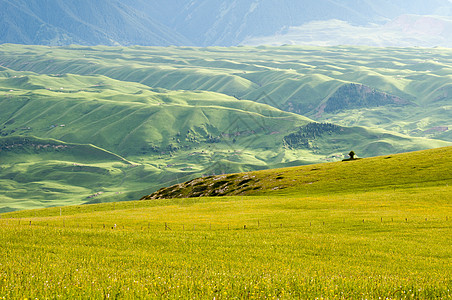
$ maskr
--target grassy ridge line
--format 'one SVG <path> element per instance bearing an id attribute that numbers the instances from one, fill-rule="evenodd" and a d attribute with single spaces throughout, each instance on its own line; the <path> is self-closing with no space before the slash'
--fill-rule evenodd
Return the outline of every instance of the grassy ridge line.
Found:
<path id="1" fill-rule="evenodd" d="M 0 147 L 4 148 L 2 152 L 2 159 L 9 154 L 9 150 L 14 150 L 14 155 L 21 151 L 33 154 L 42 150 L 45 152 L 46 148 L 46 144 L 50 149 L 53 145 L 57 152 L 69 152 L 80 160 L 92 160 L 98 162 L 105 160 L 110 161 L 119 161 L 129 165 L 133 163 L 114 153 L 91 144 L 70 143 L 50 138 L 41 138 L 33 136 L 11 136 L 9 137 L 0 137 Z"/>
<path id="2" fill-rule="evenodd" d="M 452 184 L 452 176 L 450 172 L 452 165 L 450 158 L 452 154 L 452 147 L 447 147 L 428 150 L 342 162 L 329 163 L 306 166 L 267 170 L 246 173 L 207 177 L 195 179 L 187 182 L 162 189 L 141 199 L 177 198 L 207 196 L 248 195 L 270 195 L 274 194 L 291 196 L 296 195 L 322 195 L 332 193 L 348 193 L 352 191 L 363 191 L 376 189 L 401 188 L 411 186 L 432 186 Z"/>
<path id="3" fill-rule="evenodd" d="M 249 222 L 253 226 L 257 226 L 258 212 L 255 217 L 247 218 L 246 210 L 260 210 L 267 206 L 285 206 L 288 211 L 294 206 L 300 206 L 306 209 L 326 206 L 329 202 L 342 209 L 348 207 L 352 210 L 366 210 L 367 218 L 376 221 L 380 216 L 402 215 L 400 209 L 410 206 L 413 211 L 421 204 L 415 202 L 411 205 L 410 200 L 428 199 L 432 205 L 427 202 L 421 205 L 425 213 L 424 219 L 436 211 L 437 205 L 441 206 L 441 218 L 449 219 L 447 211 L 450 210 L 448 200 L 452 191 L 452 185 L 439 183 L 438 185 L 420 187 L 415 185 L 400 186 L 396 189 L 389 187 L 385 189 L 363 190 L 356 190 L 325 195 L 312 193 L 308 194 L 301 193 L 290 195 L 273 194 L 242 196 L 200 197 L 144 200 L 127 201 L 51 207 L 0 213 L 0 219 L 6 220 L 13 220 L 24 219 L 25 224 L 29 224 L 30 219 L 36 225 L 46 226 L 52 224 L 57 227 L 61 226 L 60 220 L 64 219 L 79 227 L 88 227 L 92 224 L 97 224 L 99 228 L 104 224 L 112 225 L 115 221 L 121 224 L 127 225 L 129 230 L 135 230 L 140 226 L 148 225 L 150 220 L 154 227 L 161 229 L 166 221 L 179 225 L 190 222 L 190 215 L 202 215 L 206 212 L 213 215 L 222 215 L 223 217 L 196 218 L 199 225 L 205 226 L 212 222 L 226 229 L 229 221 L 236 220 L 232 223 L 239 227 L 242 222 Z M 278 213 L 268 211 L 265 215 L 269 218 L 280 213 L 280 217 L 292 218 L 286 215 L 287 211 L 284 209 Z M 233 217 L 232 214 L 243 209 L 243 217 Z M 160 212 L 147 221 L 146 216 L 160 210 L 166 213 Z M 365 207 L 370 204 L 380 209 Z M 418 215 L 417 219 L 422 221 L 422 216 Z M 399 218 L 398 222 L 405 220 Z M 185 216 L 179 218 L 179 214 Z"/>
<path id="4" fill-rule="evenodd" d="M 329 163 L 297 167 L 284 168 L 195 179 L 166 189 L 191 198 L 165 199 L 155 199 L 151 201 L 133 201 L 122 203 L 110 203 L 73 206 L 62 208 L 65 215 L 106 211 L 111 210 L 126 210 L 138 208 L 178 205 L 190 205 L 214 202 L 242 201 L 245 194 L 247 199 L 266 198 L 266 199 L 308 197 L 339 197 L 357 194 L 369 193 L 373 195 L 390 193 L 412 195 L 427 193 L 431 190 L 446 188 L 445 192 L 452 187 L 452 177 L 450 176 L 452 147 L 441 148 L 387 156 L 369 158 L 345 162 Z M 37 210 L 13 212 L 1 215 L 5 217 L 48 216 L 58 216 L 60 211 L 58 207 Z M 206 194 L 214 190 L 215 183 L 220 190 L 224 186 L 232 186 L 235 190 L 223 188 L 227 195 L 237 195 L 230 197 L 192 197 L 196 187 L 205 189 Z"/>
<path id="5" fill-rule="evenodd" d="M 155 182 L 155 178 L 149 178 L 149 175 L 158 176 L 157 169 L 146 166 L 141 166 L 110 152 L 93 145 L 67 143 L 57 140 L 32 137 L 17 136 L 0 138 L 0 184 L 2 188 L 0 192 L 0 212 L 13 211 L 19 209 L 39 208 L 44 206 L 65 205 L 72 205 L 95 201 L 102 197 L 113 198 L 118 201 L 128 197 L 127 193 L 138 190 L 143 190 L 143 183 Z"/>
<path id="6" fill-rule="evenodd" d="M 34 90 L 31 95 L 28 90 L 15 91 L 15 96 L 17 100 L 13 102 L 7 97 L 0 97 L 1 116 L 6 125 L 3 130 L 8 134 L 14 130 L 18 134 L 32 134 L 74 142 L 89 142 L 119 154 L 138 155 L 149 152 L 151 147 L 161 148 L 161 152 L 166 152 L 165 148 L 174 142 L 176 135 L 190 130 L 198 135 L 213 135 L 217 137 L 224 132 L 229 133 L 234 130 L 241 131 L 259 131 L 259 125 L 267 126 L 266 130 L 280 132 L 281 136 L 297 127 L 312 121 L 307 118 L 278 110 L 270 106 L 249 101 L 239 101 L 232 97 L 210 92 L 195 92 L 169 91 L 158 93 L 140 89 L 139 85 L 122 92 L 122 87 L 127 87 L 126 83 L 109 80 L 104 83 L 116 86 L 117 94 L 113 89 L 106 92 L 88 91 L 78 92 L 89 87 L 87 81 L 101 79 L 86 78 L 72 75 L 73 85 L 65 85 L 65 92 L 40 90 Z M 40 116 L 28 117 L 34 112 L 45 107 Z M 66 127 L 48 128 L 54 123 L 67 125 Z M 30 128 L 24 132 L 21 128 Z M 77 91 L 72 93 L 69 89 Z M 243 124 L 248 119 L 252 120 Z"/>
<path id="7" fill-rule="evenodd" d="M 448 76 L 448 54 L 446 49 L 407 49 L 360 47 L 266 47 L 210 48 L 203 49 L 186 47 L 182 48 L 136 47 L 122 48 L 108 47 L 85 47 L 80 50 L 68 48 L 56 48 L 51 50 L 59 54 L 57 59 L 49 55 L 48 48 L 42 47 L 35 47 L 20 49 L 15 45 L 5 45 L 0 49 L 4 51 L 3 65 L 16 69 L 35 71 L 39 73 L 67 73 L 69 66 L 74 70 L 70 73 L 87 74 L 97 73 L 121 80 L 141 82 L 145 78 L 165 70 L 170 74 L 163 81 L 159 80 L 157 86 L 173 89 L 180 81 L 179 77 L 192 76 L 194 66 L 199 71 L 197 75 L 205 73 L 210 76 L 203 80 L 208 80 L 213 72 L 227 77 L 232 74 L 242 80 L 248 78 L 252 79 L 254 89 L 261 86 L 261 91 L 270 92 L 266 86 L 275 82 L 283 83 L 289 79 L 293 79 L 311 82 L 300 92 L 307 93 L 313 85 L 328 81 L 337 86 L 337 82 L 359 82 L 402 97 L 427 99 L 436 90 L 448 82 L 446 77 L 438 82 L 437 76 L 431 76 L 428 71 L 439 72 L 441 76 Z M 436 80 L 435 84 L 425 91 L 425 85 L 416 81 L 423 78 L 432 83 Z M 238 93 L 249 93 L 250 85 L 243 89 L 236 87 L 230 89 Z M 194 83 L 199 87 L 199 80 L 184 80 L 186 85 Z M 126 67 L 121 70 L 121 63 L 134 62 Z M 32 54 L 40 55 L 38 60 L 33 59 Z M 233 61 L 235 64 L 225 64 L 225 61 Z M 190 90 L 194 87 L 187 86 L 182 89 Z M 217 89 L 210 83 L 207 88 Z M 150 81 L 155 88 L 155 78 Z M 181 73 L 175 76 L 174 71 Z M 85 57 L 79 58 L 85 52 Z M 163 74 L 157 74 L 158 79 Z M 12 51 L 15 55 L 10 57 Z M 146 72 L 145 67 L 150 67 Z M 292 88 L 298 89 L 299 85 Z"/>

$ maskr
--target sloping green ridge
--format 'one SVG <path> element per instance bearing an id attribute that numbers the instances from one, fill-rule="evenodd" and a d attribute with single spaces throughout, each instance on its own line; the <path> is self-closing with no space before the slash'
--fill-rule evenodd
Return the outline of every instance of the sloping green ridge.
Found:
<path id="1" fill-rule="evenodd" d="M 35 93 L 17 97 L 12 102 L 6 97 L 0 97 L 0 116 L 5 125 L 1 131 L 6 134 L 31 134 L 78 143 L 91 143 L 123 155 L 134 155 L 152 152 L 152 148 L 159 148 L 163 152 L 167 151 L 166 147 L 173 143 L 177 147 L 194 147 L 194 141 L 205 141 L 210 134 L 218 138 L 223 132 L 244 131 L 259 131 L 261 124 L 265 124 L 267 131 L 280 132 L 279 136 L 288 132 L 295 126 L 301 126 L 311 120 L 294 114 L 285 113 L 269 107 L 251 102 L 233 100 L 220 95 L 202 95 L 190 93 L 166 93 L 159 97 L 170 97 L 174 102 L 172 103 L 163 99 L 161 103 L 143 103 L 108 100 L 99 98 L 89 99 L 90 95 L 75 97 L 55 94 L 49 99 L 45 94 Z M 179 136 L 189 131 L 194 135 L 193 142 L 185 141 Z M 255 122 L 245 122 L 253 117 Z M 174 142 L 177 136 L 182 142 Z M 122 96 L 127 99 L 127 95 Z"/>
<path id="2" fill-rule="evenodd" d="M 20 154 L 23 157 L 29 155 L 39 154 L 41 156 L 45 156 L 46 152 L 53 158 L 59 158 L 64 157 L 68 160 L 71 156 L 78 161 L 87 163 L 91 162 L 116 161 L 127 164 L 132 164 L 132 163 L 114 153 L 105 150 L 94 145 L 67 143 L 54 139 L 45 139 L 32 136 L 13 136 L 9 137 L 0 137 L 0 148 L 3 163 L 17 158 L 16 154 Z"/>
<path id="3" fill-rule="evenodd" d="M 452 147 L 434 149 L 401 154 L 313 165 L 307 166 L 267 170 L 194 179 L 187 182 L 162 189 L 148 196 L 143 197 L 142 200 L 153 199 L 245 195 L 255 195 L 266 196 L 277 195 L 281 196 L 320 195 L 343 193 L 349 193 L 412 187 L 441 186 L 452 184 L 452 162 L 450 158 L 452 154 Z"/>
<path id="4" fill-rule="evenodd" d="M 132 186 L 124 184 L 124 178 L 128 175 L 133 174 L 131 169 L 135 166 L 129 161 L 115 154 L 93 145 L 67 143 L 53 139 L 45 139 L 33 137 L 16 136 L 0 138 L 0 183 L 2 187 L 0 194 L 0 211 L 35 208 L 46 206 L 78 204 L 89 201 L 91 197 L 114 195 L 120 200 L 119 190 L 123 194 L 125 189 L 129 188 L 133 190 Z"/>

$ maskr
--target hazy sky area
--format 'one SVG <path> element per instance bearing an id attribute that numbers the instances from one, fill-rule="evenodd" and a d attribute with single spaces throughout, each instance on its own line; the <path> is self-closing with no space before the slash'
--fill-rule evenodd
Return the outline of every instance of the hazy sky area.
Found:
<path id="1" fill-rule="evenodd" d="M 383 47 L 393 46 L 402 47 L 418 46 L 423 47 L 452 47 L 452 19 L 448 17 L 409 15 L 403 15 L 384 24 L 353 25 L 345 21 L 335 19 L 326 21 L 313 21 L 300 26 L 289 27 L 283 32 L 271 36 L 257 37 L 251 37 L 243 41 L 243 45 L 312 45 L 323 46 L 346 45 L 363 45 Z"/>
<path id="2" fill-rule="evenodd" d="M 200 46 L 225 46 L 270 44 L 275 45 L 289 44 L 310 45 L 347 45 L 452 47 L 452 2 L 448 0 L 412 0 L 408 1 L 378 0 L 240 0 L 49 0 L 0 0 L 0 43 L 63 45 L 74 44 L 93 45 Z"/>

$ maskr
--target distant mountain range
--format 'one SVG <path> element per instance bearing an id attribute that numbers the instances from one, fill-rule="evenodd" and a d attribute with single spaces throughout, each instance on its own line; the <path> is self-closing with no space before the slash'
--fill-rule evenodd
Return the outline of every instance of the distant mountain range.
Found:
<path id="1" fill-rule="evenodd" d="M 164 1 L 150 0 L 0 0 L 0 43 L 55 45 L 79 44 L 84 45 L 138 45 L 161 46 L 175 45 L 212 46 L 230 46 L 244 44 L 282 44 L 286 43 L 305 44 L 375 44 L 376 39 L 383 46 L 400 43 L 404 46 L 447 46 L 450 39 L 446 33 L 452 22 L 452 3 L 447 0 L 433 0 L 391 1 L 387 0 L 369 1 L 350 0 L 346 1 L 324 0 L 313 1 L 281 0 L 277 1 L 269 0 L 170 0 Z M 427 20 L 420 17 L 426 15 L 436 16 Z M 399 17 L 409 14 L 416 17 Z M 356 36 L 354 40 L 350 40 L 350 36 Z"/>
<path id="2" fill-rule="evenodd" d="M 156 45 L 163 46 L 172 45 L 191 44 L 188 40 L 166 26 L 155 21 L 145 14 L 119 1 L 112 0 L 0 0 L 0 43 L 7 43 L 51 45 L 67 45 L 71 44 L 90 45 Z"/>

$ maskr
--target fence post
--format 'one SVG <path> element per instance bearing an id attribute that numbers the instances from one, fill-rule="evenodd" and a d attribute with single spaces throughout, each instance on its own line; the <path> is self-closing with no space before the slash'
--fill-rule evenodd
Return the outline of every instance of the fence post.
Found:
<path id="1" fill-rule="evenodd" d="M 167 224 L 165 221 L 165 230 L 171 230 L 171 229 Z"/>

